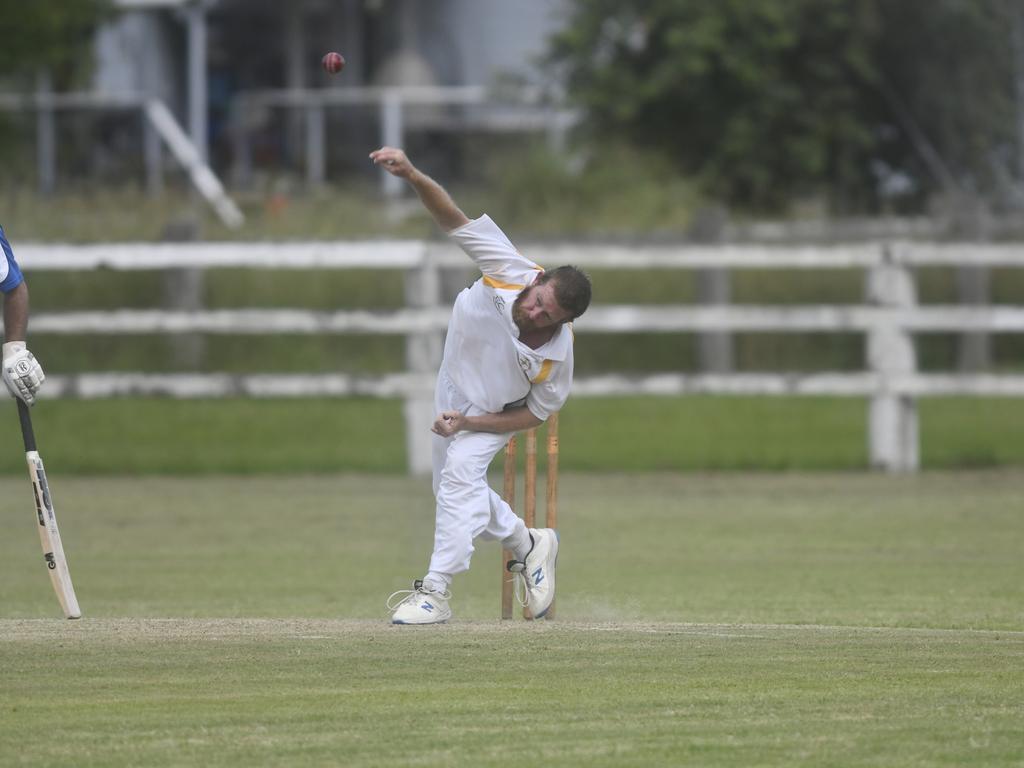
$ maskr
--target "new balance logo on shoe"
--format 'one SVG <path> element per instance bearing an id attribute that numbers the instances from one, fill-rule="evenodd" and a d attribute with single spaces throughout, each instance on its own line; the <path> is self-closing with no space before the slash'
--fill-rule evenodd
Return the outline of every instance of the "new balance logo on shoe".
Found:
<path id="1" fill-rule="evenodd" d="M 447 622 L 452 615 L 448 602 L 451 596 L 449 592 L 424 589 L 421 580 L 414 581 L 413 590 L 400 590 L 395 592 L 388 598 L 387 607 L 394 612 L 391 620 L 393 624 L 434 624 Z"/>
<path id="2" fill-rule="evenodd" d="M 533 544 L 525 559 L 520 576 L 526 589 L 529 608 L 534 618 L 541 618 L 546 614 L 554 599 L 556 581 L 555 572 L 559 545 L 557 532 L 552 529 L 530 529 L 529 533 Z"/>

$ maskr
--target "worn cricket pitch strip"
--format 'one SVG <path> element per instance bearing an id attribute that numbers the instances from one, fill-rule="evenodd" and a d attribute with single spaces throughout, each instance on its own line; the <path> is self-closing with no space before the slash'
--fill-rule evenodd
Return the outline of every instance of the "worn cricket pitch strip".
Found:
<path id="1" fill-rule="evenodd" d="M 416 635 L 422 640 L 427 633 L 444 638 L 506 635 L 519 632 L 525 638 L 535 635 L 608 633 L 664 635 L 682 635 L 760 639 L 790 635 L 848 636 L 853 635 L 899 638 L 915 637 L 954 640 L 989 637 L 1024 641 L 1024 631 L 991 629 L 823 625 L 817 624 L 735 624 L 668 622 L 495 621 L 456 620 L 445 624 L 421 627 L 392 625 L 385 620 L 227 618 L 222 619 L 172 618 L 119 619 L 115 618 L 87 619 L 77 621 L 50 619 L 0 619 L 0 642 L 74 640 L 176 641 L 240 639 L 293 640 L 321 640 L 379 636 L 383 633 Z"/>

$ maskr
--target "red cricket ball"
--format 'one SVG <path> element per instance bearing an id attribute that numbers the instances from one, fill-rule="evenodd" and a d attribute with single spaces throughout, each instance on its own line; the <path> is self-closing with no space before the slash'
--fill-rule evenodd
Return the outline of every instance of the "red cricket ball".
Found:
<path id="1" fill-rule="evenodd" d="M 326 72 L 332 74 L 336 74 L 342 70 L 345 65 L 345 59 L 340 53 L 334 52 L 330 52 L 325 54 L 322 60 L 322 65 Z"/>

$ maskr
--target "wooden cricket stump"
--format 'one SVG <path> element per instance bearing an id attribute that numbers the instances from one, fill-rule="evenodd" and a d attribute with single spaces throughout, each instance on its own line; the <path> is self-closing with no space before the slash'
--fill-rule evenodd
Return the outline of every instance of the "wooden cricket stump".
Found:
<path id="1" fill-rule="evenodd" d="M 558 466 L 559 447 L 558 430 L 558 413 L 548 417 L 546 428 L 547 471 L 544 527 L 557 528 Z M 525 448 L 523 518 L 527 528 L 536 528 L 537 430 L 532 429 L 526 432 L 524 440 Z M 508 442 L 505 454 L 503 499 L 515 510 L 517 438 L 513 436 Z M 511 619 L 513 615 L 513 584 L 511 576 L 506 568 L 506 562 L 514 557 L 511 552 L 503 549 L 501 564 L 501 619 Z M 554 602 L 545 616 L 549 619 L 554 618 Z M 523 616 L 527 619 L 533 619 L 528 607 L 523 608 Z"/>
<path id="2" fill-rule="evenodd" d="M 516 446 L 517 438 L 513 436 L 507 444 L 505 453 L 503 499 L 515 510 Z M 502 575 L 501 600 L 501 619 L 511 619 L 513 612 L 513 586 L 511 577 L 506 568 L 507 562 L 513 558 L 513 552 L 503 549 L 501 555 L 501 571 Z"/>

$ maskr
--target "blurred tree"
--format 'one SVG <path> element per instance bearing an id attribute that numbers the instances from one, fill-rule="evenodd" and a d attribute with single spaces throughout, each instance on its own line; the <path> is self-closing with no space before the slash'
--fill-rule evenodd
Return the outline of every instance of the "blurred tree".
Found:
<path id="1" fill-rule="evenodd" d="M 922 203 L 929 191 L 986 187 L 995 153 L 1014 146 L 1011 36 L 1009 18 L 1011 0 L 591 0 L 572 0 L 569 23 L 552 41 L 551 60 L 563 66 L 570 93 L 591 115 L 587 125 L 603 136 L 625 137 L 633 143 L 659 150 L 684 173 L 697 176 L 708 191 L 731 204 L 753 210 L 778 210 L 806 195 L 827 195 L 832 208 L 843 213 L 877 208 L 886 193 L 901 193 Z"/>
<path id="2" fill-rule="evenodd" d="M 59 87 L 69 84 L 78 72 L 90 72 L 92 59 L 91 51 L 94 33 L 98 25 L 113 12 L 112 0 L 47 0 L 32 2 L 21 0 L 0 0 L 0 29 L 2 36 L 0 47 L 0 71 L 6 76 L 30 74 L 45 68 L 52 73 L 55 85 Z"/>

